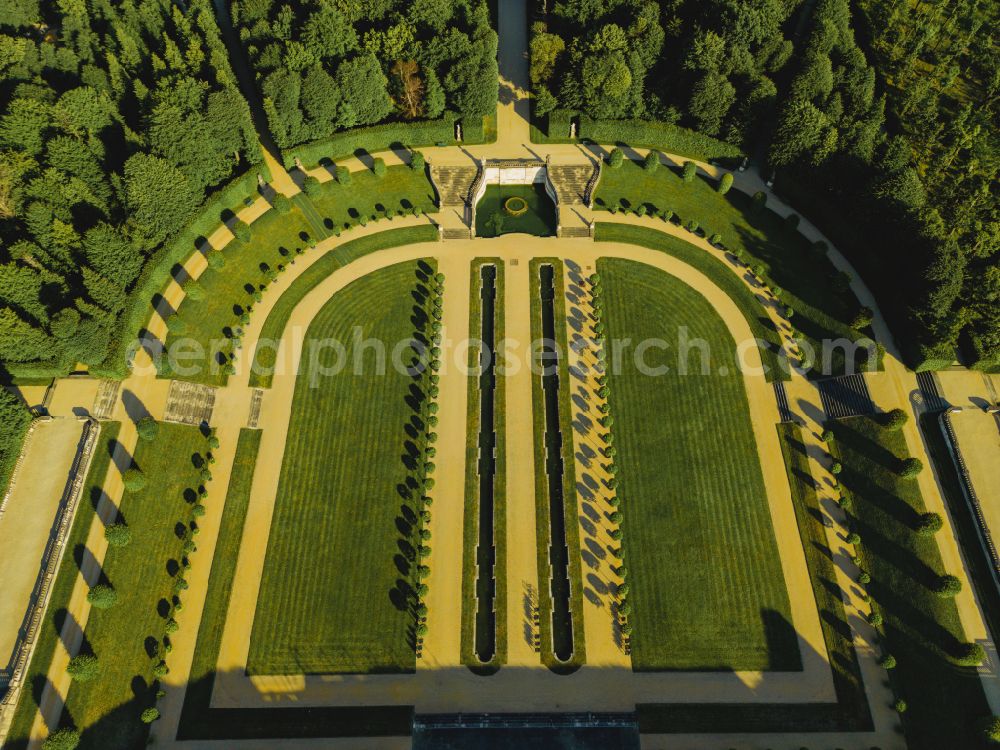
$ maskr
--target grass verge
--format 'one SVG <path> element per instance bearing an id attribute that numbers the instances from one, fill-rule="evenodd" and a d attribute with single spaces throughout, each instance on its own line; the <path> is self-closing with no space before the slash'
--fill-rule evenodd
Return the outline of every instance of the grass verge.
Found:
<path id="1" fill-rule="evenodd" d="M 26 747 L 47 679 L 48 670 L 60 639 L 60 632 L 66 620 L 68 605 L 79 574 L 76 559 L 81 559 L 88 535 L 95 518 L 96 510 L 121 425 L 117 422 L 106 422 L 101 424 L 101 431 L 70 533 L 67 538 L 63 558 L 51 590 L 49 602 L 39 633 L 30 664 L 24 676 L 22 691 L 15 710 L 4 746 L 12 750 L 21 750 Z"/>
<path id="2" fill-rule="evenodd" d="M 533 410 L 532 415 L 535 455 L 536 525 L 539 589 L 537 593 L 540 621 L 541 659 L 547 667 L 558 672 L 573 671 L 586 663 L 586 650 L 583 625 L 583 611 L 581 587 L 582 567 L 578 524 L 572 521 L 577 518 L 575 474 L 575 458 L 573 453 L 571 400 L 568 388 L 560 388 L 560 419 L 563 438 L 563 485 L 566 540 L 569 555 L 570 611 L 573 624 L 573 657 L 567 662 L 561 662 L 554 657 L 552 627 L 552 602 L 548 583 L 551 577 L 549 560 L 550 522 L 548 491 L 546 478 L 545 403 L 541 377 L 533 372 L 532 377 Z M 559 357 L 559 383 L 570 383 L 566 358 L 568 350 L 567 337 L 563 261 L 555 257 L 532 258 L 529 265 L 532 342 L 540 340 L 542 335 L 539 268 L 550 263 L 554 269 L 554 317 Z"/>
<path id="3" fill-rule="evenodd" d="M 621 168 L 605 168 L 594 199 L 597 210 L 623 207 L 633 210 L 643 205 L 651 215 L 666 209 L 675 213 L 674 222 L 685 226 L 691 221 L 697 222 L 699 232 L 706 237 L 719 232 L 722 245 L 737 257 L 744 257 L 751 267 L 760 266 L 770 283 L 783 289 L 782 303 L 794 309 L 793 324 L 819 354 L 823 340 L 844 339 L 854 341 L 864 337 L 849 325 L 861 307 L 843 277 L 823 254 L 815 250 L 804 236 L 772 210 L 755 207 L 752 197 L 734 188 L 724 195 L 715 190 L 715 181 L 700 175 L 687 184 L 674 169 L 662 166 L 650 174 L 639 163 L 626 159 Z M 843 375 L 847 367 L 843 349 L 832 350 L 830 371 L 816 374 Z"/>
<path id="4" fill-rule="evenodd" d="M 868 590 L 884 619 L 883 628 L 886 650 L 894 656 L 898 665 L 889 673 L 894 689 L 909 706 L 902 718 L 908 745 L 912 749 L 951 747 L 977 748 L 983 744 L 976 725 L 990 713 L 976 668 L 959 666 L 954 658 L 966 638 L 954 599 L 938 597 L 933 590 L 941 574 L 955 571 L 945 571 L 936 538 L 917 534 L 915 529 L 926 508 L 917 481 L 900 477 L 897 472 L 901 459 L 908 455 L 903 432 L 888 430 L 871 417 L 855 417 L 831 423 L 835 438 L 831 451 L 844 467 L 839 477 L 849 504 L 854 530 L 860 535 L 859 564 L 873 577 Z"/>
<path id="5" fill-rule="evenodd" d="M 691 337 L 709 342 L 711 361 L 706 374 L 686 376 L 686 369 L 662 352 L 645 356 L 648 368 L 667 367 L 665 372 L 640 368 L 633 357 L 612 358 L 608 368 L 619 468 L 617 494 L 621 501 L 623 542 L 633 605 L 632 665 L 636 671 L 677 670 L 798 670 L 802 668 L 770 514 L 744 383 L 736 364 L 735 343 L 721 318 L 701 295 L 666 273 L 632 260 L 600 259 L 597 266 L 605 291 L 607 337 L 612 341 L 679 340 L 681 326 L 687 327 Z"/>
<path id="6" fill-rule="evenodd" d="M 62 722 L 80 728 L 82 750 L 142 747 L 150 728 L 139 720 L 140 712 L 154 704 L 158 682 L 153 673 L 154 665 L 166 657 L 164 629 L 180 593 L 176 581 L 183 577 L 184 540 L 190 537 L 192 510 L 201 480 L 200 469 L 207 446 L 205 437 L 197 427 L 161 423 L 155 441 L 138 443 L 133 460 L 147 478 L 144 488 L 134 492 L 126 491 L 118 511 L 133 533 L 128 547 L 108 549 L 100 578 L 118 592 L 118 602 L 109 609 L 92 608 L 85 627 L 82 653 L 94 653 L 100 661 L 100 676 L 89 682 L 74 681 L 67 696 Z M 90 554 L 84 550 L 78 564 Z"/>
<path id="7" fill-rule="evenodd" d="M 271 370 L 275 364 L 276 351 L 273 342 L 279 341 L 295 307 L 309 292 L 335 271 L 359 258 L 376 251 L 411 244 L 435 241 L 439 239 L 437 227 L 429 224 L 424 226 L 393 229 L 348 241 L 334 248 L 318 259 L 289 286 L 276 303 L 269 314 L 262 329 L 260 341 L 273 344 L 262 347 L 259 342 L 254 355 L 254 366 L 249 382 L 251 387 L 270 387 L 274 376 Z"/>
<path id="8" fill-rule="evenodd" d="M 465 492 L 467 500 L 463 529 L 463 593 L 461 651 L 463 664 L 477 669 L 482 667 L 499 668 L 507 659 L 507 600 L 506 559 L 506 520 L 505 379 L 497 374 L 494 398 L 494 416 L 496 467 L 494 483 L 494 534 L 496 549 L 495 611 L 496 615 L 496 653 L 490 662 L 482 664 L 475 653 L 477 600 L 476 595 L 476 552 L 478 541 L 478 504 L 472 500 L 479 497 L 478 442 L 480 427 L 480 390 L 478 377 L 470 376 L 467 399 L 466 474 Z M 469 334 L 473 339 L 480 336 L 482 321 L 482 306 L 480 269 L 485 265 L 495 265 L 497 270 L 495 286 L 496 296 L 494 342 L 504 341 L 504 264 L 500 258 L 475 258 L 472 262 L 470 286 L 470 315 Z M 478 348 L 469 348 L 469 372 L 476 372 L 480 353 Z"/>

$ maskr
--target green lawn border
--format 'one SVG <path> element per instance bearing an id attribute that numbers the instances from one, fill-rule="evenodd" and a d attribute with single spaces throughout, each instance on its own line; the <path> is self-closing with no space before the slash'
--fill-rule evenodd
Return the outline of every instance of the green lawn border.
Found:
<path id="1" fill-rule="evenodd" d="M 478 496 L 479 476 L 477 466 L 480 422 L 478 378 L 472 375 L 468 378 L 467 409 L 465 507 L 463 529 L 462 634 L 461 653 L 462 663 L 478 671 L 485 668 L 495 670 L 506 662 L 508 637 L 507 622 L 506 533 L 506 380 L 497 372 L 494 398 L 496 439 L 496 469 L 494 499 L 496 562 L 496 653 L 488 664 L 481 663 L 475 653 L 476 577 L 476 549 L 478 541 L 478 504 L 471 501 Z M 496 265 L 495 343 L 503 342 L 505 335 L 504 301 L 505 297 L 505 267 L 502 259 L 494 257 L 476 257 L 471 261 L 469 338 L 478 340 L 482 320 L 480 268 L 485 265 Z M 475 373 L 478 366 L 480 347 L 470 347 L 468 363 L 471 373 Z"/>
<path id="2" fill-rule="evenodd" d="M 76 549 L 85 544 L 96 515 L 94 492 L 102 488 L 111 465 L 112 452 L 121 427 L 121 422 L 102 422 L 93 459 L 87 475 L 70 533 L 66 541 L 63 556 L 55 579 L 29 667 L 23 676 L 23 686 L 4 745 L 5 750 L 22 750 L 27 747 L 29 736 L 38 708 L 34 685 L 45 680 L 60 637 L 61 624 L 79 574 L 74 557 Z"/>
<path id="3" fill-rule="evenodd" d="M 729 297 L 742 313 L 755 337 L 768 342 L 768 348 L 761 351 L 762 362 L 768 369 L 765 376 L 770 383 L 777 379 L 790 380 L 790 374 L 775 351 L 781 344 L 781 339 L 776 328 L 754 293 L 746 286 L 738 275 L 721 261 L 690 243 L 656 229 L 614 222 L 603 221 L 595 224 L 595 242 L 617 242 L 635 245 L 662 252 L 676 258 L 704 274 Z M 782 376 L 778 379 L 776 373 Z"/>
<path id="4" fill-rule="evenodd" d="M 575 479 L 575 457 L 573 448 L 572 401 L 567 385 L 570 381 L 567 362 L 568 342 L 566 319 L 563 260 L 557 257 L 535 257 L 529 261 L 531 341 L 542 339 L 539 268 L 550 263 L 554 270 L 554 320 L 559 351 L 560 419 L 563 436 L 564 490 L 564 505 L 567 544 L 569 557 L 570 609 L 573 625 L 574 651 L 569 662 L 560 662 L 554 657 L 551 625 L 552 603 L 549 589 L 550 569 L 548 554 L 550 529 L 549 506 L 545 468 L 546 460 L 544 395 L 540 376 L 532 372 L 532 416 L 535 463 L 535 487 L 539 624 L 542 663 L 551 670 L 560 673 L 570 673 L 586 663 L 582 594 L 582 567 Z M 533 366 L 529 361 L 524 366 Z"/>
<path id="5" fill-rule="evenodd" d="M 295 166 L 297 160 L 310 170 L 321 164 L 333 163 L 360 154 L 376 154 L 383 151 L 411 151 L 423 147 L 486 143 L 495 141 L 496 135 L 495 114 L 487 115 L 479 122 L 469 122 L 459 114 L 447 113 L 443 118 L 404 123 L 387 123 L 344 131 L 316 141 L 287 149 L 284 153 L 284 165 L 290 169 Z M 463 142 L 455 140 L 454 124 L 461 120 L 463 127 Z"/>
<path id="6" fill-rule="evenodd" d="M 576 110 L 557 109 L 542 118 L 534 114 L 531 126 L 531 139 L 532 143 L 559 144 L 596 143 L 601 144 L 615 144 L 623 147 L 648 148 L 704 161 L 717 160 L 734 164 L 743 152 L 737 147 L 693 130 L 667 122 L 634 119 L 612 120 L 595 119 Z M 569 138 L 570 122 L 574 119 L 579 121 L 578 138 Z M 554 129 L 566 135 L 553 134 Z"/>
<path id="7" fill-rule="evenodd" d="M 345 707 L 315 708 L 283 707 L 263 709 L 211 709 L 210 704 L 216 673 L 216 668 L 249 501 L 251 485 L 261 439 L 260 430 L 241 429 L 214 556 L 189 679 L 187 685 L 176 740 L 294 739 L 353 736 L 409 735 L 412 722 L 412 707 Z"/>
<path id="8" fill-rule="evenodd" d="M 284 290 L 265 321 L 251 364 L 257 362 L 260 355 L 260 342 L 265 340 L 276 341 L 280 339 L 295 307 L 307 294 L 335 271 L 364 256 L 377 251 L 411 244 L 438 241 L 439 235 L 436 225 L 428 224 L 423 226 L 392 229 L 348 241 L 333 248 L 316 261 Z M 249 381 L 250 387 L 270 388 L 274 374 L 252 372 Z M 268 348 L 269 359 L 275 356 L 274 349 Z"/>
<path id="9" fill-rule="evenodd" d="M 828 422 L 834 433 L 829 452 L 844 466 L 839 478 L 848 507 L 849 523 L 862 539 L 856 547 L 860 567 L 871 574 L 873 580 L 865 587 L 883 621 L 877 628 L 884 652 L 893 654 L 898 664 L 887 673 L 895 693 L 910 705 L 901 717 L 908 746 L 913 750 L 934 750 L 946 746 L 973 748 L 986 746 L 975 725 L 989 715 L 989 706 L 976 668 L 959 666 L 948 651 L 954 644 L 966 642 L 966 635 L 954 600 L 937 597 L 929 587 L 939 574 L 956 572 L 945 569 L 937 539 L 916 534 L 913 525 L 927 509 L 918 482 L 897 475 L 899 461 L 908 455 L 905 435 L 879 424 L 878 416 L 857 416 Z"/>

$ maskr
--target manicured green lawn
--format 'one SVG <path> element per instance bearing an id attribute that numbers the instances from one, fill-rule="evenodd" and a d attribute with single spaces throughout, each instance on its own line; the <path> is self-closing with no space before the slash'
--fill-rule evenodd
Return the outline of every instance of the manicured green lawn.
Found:
<path id="1" fill-rule="evenodd" d="M 632 659 L 635 670 L 691 669 L 798 670 L 801 665 L 748 408 L 747 395 L 736 366 L 735 345 L 724 323 L 703 297 L 669 275 L 637 262 L 603 258 L 597 266 L 603 280 L 608 340 L 661 338 L 672 343 L 668 353 L 648 351 L 646 363 L 671 367 L 665 375 L 641 374 L 632 355 L 620 358 L 618 372 L 610 366 L 611 405 L 617 446 L 625 562 L 629 566 L 634 629 Z M 687 326 L 689 336 L 704 339 L 711 346 L 710 374 L 702 375 L 694 354 L 687 375 L 679 373 L 677 346 L 680 326 Z M 717 374 L 722 367 L 728 368 L 728 375 Z"/>
<path id="2" fill-rule="evenodd" d="M 272 209 L 252 224 L 252 238 L 247 244 L 234 239 L 220 252 L 225 259 L 224 268 L 207 268 L 197 281 L 204 291 L 203 299 L 196 300 L 189 296 L 181 304 L 178 314 L 184 325 L 183 331 L 171 332 L 166 339 L 169 352 L 179 339 L 190 339 L 197 342 L 207 354 L 194 362 L 198 368 L 188 374 L 179 366 L 161 368 L 161 375 L 213 385 L 223 385 L 227 378 L 223 366 L 232 358 L 234 332 L 240 325 L 240 317 L 254 304 L 253 293 L 267 283 L 266 273 L 290 262 L 299 250 L 307 249 L 307 244 L 299 233 L 316 236 L 299 207 L 294 207 L 290 213 L 283 215 Z"/>
<path id="3" fill-rule="evenodd" d="M 146 486 L 138 492 L 125 494 L 119 511 L 132 531 L 132 541 L 126 548 L 110 548 L 104 562 L 103 575 L 118 593 L 118 602 L 109 610 L 92 609 L 85 630 L 86 649 L 95 653 L 100 661 L 100 676 L 91 682 L 74 682 L 66 701 L 63 722 L 77 726 L 82 732 L 81 748 L 99 750 L 110 748 L 136 748 L 144 746 L 149 727 L 138 719 L 141 711 L 155 703 L 154 665 L 164 656 L 162 643 L 176 576 L 181 576 L 183 537 L 192 519 L 192 506 L 200 481 L 199 458 L 207 449 L 206 439 L 197 427 L 163 423 L 154 442 L 139 442 L 134 460 L 146 476 Z M 209 564 L 196 556 L 192 564 Z"/>
<path id="4" fill-rule="evenodd" d="M 24 688 L 20 696 L 4 747 L 20 749 L 26 747 L 50 664 L 59 640 L 59 633 L 65 621 L 66 608 L 79 575 L 76 558 L 82 552 L 96 513 L 96 506 L 107 474 L 120 426 L 119 422 L 104 422 L 101 431 L 70 533 L 67 539 L 64 556 L 52 587 L 46 615 L 43 619 L 30 665 L 24 677 Z"/>
<path id="5" fill-rule="evenodd" d="M 766 343 L 761 348 L 762 363 L 768 368 L 766 375 L 769 381 L 790 379 L 788 367 L 784 367 L 777 353 L 781 346 L 781 339 L 775 326 L 756 296 L 744 283 L 717 258 L 678 238 L 651 228 L 607 222 L 598 222 L 595 233 L 595 240 L 600 241 L 629 243 L 661 251 L 678 259 L 702 272 L 717 286 L 724 291 L 737 306 L 746 319 L 755 337 Z"/>
<path id="6" fill-rule="evenodd" d="M 467 400 L 466 467 L 466 509 L 463 527 L 463 563 L 462 660 L 465 665 L 478 667 L 482 665 L 475 652 L 477 599 L 476 594 L 476 553 L 479 529 L 478 519 L 479 477 L 478 471 L 481 395 L 478 376 L 479 349 L 470 347 L 469 358 L 470 375 Z M 495 570 L 496 652 L 489 665 L 496 668 L 507 660 L 507 580 L 503 573 L 506 569 L 506 512 L 505 379 L 497 374 L 493 401 L 494 405 L 495 454 L 496 458 L 493 501 L 494 535 L 496 550 Z M 494 343 L 504 340 L 504 263 L 499 258 L 477 258 L 472 261 L 470 288 L 470 337 L 479 338 L 482 329 L 481 266 L 491 264 L 497 267 L 495 286 L 496 296 L 494 314 Z"/>
<path id="7" fill-rule="evenodd" d="M 350 284 L 327 303 L 309 326 L 299 373 L 250 648 L 248 671 L 255 674 L 403 672 L 415 669 L 413 591 L 419 494 L 415 490 L 422 479 L 422 465 L 410 457 L 421 455 L 424 442 L 422 381 L 395 370 L 388 355 L 397 343 L 413 340 L 415 317 L 420 327 L 427 326 L 412 294 L 424 285 L 429 265 L 424 261 L 399 263 L 374 272 Z M 345 344 L 347 365 L 336 374 L 310 377 L 310 341 L 333 338 Z M 355 326 L 363 338 L 384 341 L 388 350 L 384 374 L 379 374 L 371 351 L 364 355 L 362 372 L 354 374 Z M 318 360 L 332 367 L 336 354 L 327 347 Z"/>
<path id="8" fill-rule="evenodd" d="M 393 229 L 349 241 L 333 249 L 317 260 L 286 289 L 269 314 L 262 329 L 261 340 L 275 342 L 279 340 L 294 309 L 304 296 L 336 270 L 365 255 L 379 250 L 411 244 L 436 241 L 439 237 L 437 228 L 429 224 L 425 226 Z M 275 364 L 276 349 L 272 346 L 262 347 L 258 346 L 258 351 L 254 353 L 255 369 L 251 372 L 250 383 L 251 387 L 270 387 L 272 379 L 271 369 Z"/>
<path id="9" fill-rule="evenodd" d="M 323 183 L 320 196 L 311 201 L 327 230 L 331 231 L 345 229 L 358 224 L 361 217 L 367 222 L 409 213 L 415 205 L 425 213 L 437 211 L 435 191 L 426 170 L 413 170 L 407 166 L 397 165 L 387 169 L 383 177 L 379 178 L 370 170 L 353 172 L 350 184 L 342 185 L 334 181 Z"/>
<path id="10" fill-rule="evenodd" d="M 595 199 L 596 208 L 646 205 L 651 213 L 658 210 L 671 210 L 684 226 L 691 220 L 697 221 L 704 236 L 720 233 L 726 249 L 733 253 L 746 252 L 750 266 L 762 265 L 767 278 L 785 291 L 781 301 L 795 309 L 793 324 L 813 346 L 825 339 L 859 339 L 859 334 L 851 329 L 849 324 L 860 305 L 850 290 L 845 290 L 838 282 L 838 273 L 829 260 L 812 250 L 810 242 L 798 231 L 789 229 L 782 218 L 771 210 L 754 210 L 751 197 L 735 189 L 723 196 L 715 190 L 715 181 L 698 176 L 690 183 L 685 183 L 673 169 L 662 166 L 653 173 L 646 172 L 640 164 L 627 160 L 619 169 L 604 168 Z M 845 366 L 842 350 L 833 355 L 831 374 L 842 374 Z"/>
<path id="11" fill-rule="evenodd" d="M 205 601 L 182 714 L 181 727 L 184 732 L 204 730 L 212 692 L 221 643 L 250 495 L 262 432 L 257 430 L 241 429 L 212 564 L 208 588 Z"/>
<path id="12" fill-rule="evenodd" d="M 861 537 L 861 564 L 873 577 L 868 589 L 883 616 L 887 649 L 897 659 L 897 667 L 890 672 L 894 687 L 909 706 L 902 718 L 909 748 L 978 747 L 983 745 L 976 725 L 990 713 L 976 669 L 957 666 L 950 657 L 966 639 L 954 601 L 932 593 L 939 574 L 959 572 L 945 570 L 936 538 L 918 535 L 913 531 L 920 514 L 927 511 L 916 480 L 900 479 L 895 470 L 900 459 L 907 455 L 904 434 L 887 430 L 870 417 L 856 417 L 833 422 L 834 452 L 845 466 L 839 478 L 849 497 L 856 530 Z"/>
<path id="13" fill-rule="evenodd" d="M 412 719 L 412 707 L 393 707 L 301 708 L 285 706 L 262 711 L 255 709 L 211 709 L 210 703 L 216 672 L 216 667 L 250 495 L 250 491 L 262 432 L 245 429 L 241 431 L 227 495 L 192 666 L 191 679 L 187 685 L 178 732 L 178 740 L 217 740 L 361 736 L 388 734 L 408 734 Z"/>
<path id="14" fill-rule="evenodd" d="M 267 273 L 289 266 L 299 251 L 309 252 L 307 244 L 359 224 L 395 217 L 400 210 L 407 214 L 415 205 L 427 214 L 436 210 L 434 189 L 425 173 L 403 166 L 388 168 L 384 177 L 378 178 L 369 170 L 353 173 L 351 185 L 341 185 L 334 181 L 322 183 L 318 198 L 310 199 L 303 194 L 296 195 L 288 215 L 271 209 L 251 225 L 252 236 L 248 244 L 234 239 L 221 251 L 226 260 L 224 268 L 208 268 L 198 280 L 204 291 L 203 299 L 186 298 L 181 304 L 179 314 L 185 326 L 183 331 L 169 334 L 166 342 L 169 349 L 181 338 L 192 339 L 200 344 L 207 353 L 196 372 L 185 373 L 178 367 L 162 369 L 162 374 L 212 385 L 222 385 L 227 381 L 224 366 L 232 357 L 234 331 L 241 326 L 240 317 L 254 303 L 253 293 L 267 283 Z"/>

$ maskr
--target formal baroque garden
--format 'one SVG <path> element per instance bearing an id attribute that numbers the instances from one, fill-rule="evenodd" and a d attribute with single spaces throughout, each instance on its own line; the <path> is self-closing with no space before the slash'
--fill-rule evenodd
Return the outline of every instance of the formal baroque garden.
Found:
<path id="1" fill-rule="evenodd" d="M 984 748 L 1000 743 L 1000 691 L 988 664 L 1000 623 L 1000 594 L 957 450 L 936 420 L 949 408 L 996 409 L 1000 348 L 996 110 L 1000 85 L 994 8 L 970 2 L 901 5 L 882 0 L 531 2 L 524 0 L 281 2 L 275 0 L 0 0 L 0 534 L 9 503 L 23 503 L 48 465 L 48 446 L 30 436 L 41 420 L 78 420 L 83 432 L 29 598 L 0 612 L 18 638 L 0 679 L 0 747 L 21 750 L 126 749 L 319 741 L 414 747 L 622 747 L 698 736 L 697 746 Z M 956 372 L 982 379 L 992 401 L 954 406 L 936 388 Z"/>

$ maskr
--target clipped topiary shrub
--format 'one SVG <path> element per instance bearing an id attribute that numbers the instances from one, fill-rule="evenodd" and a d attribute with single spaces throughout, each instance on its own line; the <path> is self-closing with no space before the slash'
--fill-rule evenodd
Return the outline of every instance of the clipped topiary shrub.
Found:
<path id="1" fill-rule="evenodd" d="M 945 574 L 940 577 L 934 590 L 935 594 L 943 598 L 950 598 L 955 596 L 961 591 L 962 587 L 960 579 L 953 575 Z"/>
<path id="2" fill-rule="evenodd" d="M 964 666 L 979 666 L 985 661 L 986 657 L 985 650 L 979 643 L 971 642 L 961 645 L 955 655 L 954 659 L 957 664 Z"/>
<path id="3" fill-rule="evenodd" d="M 126 489 L 132 492 L 137 492 L 143 489 L 146 484 L 146 477 L 138 467 L 134 466 L 125 471 L 123 478 L 123 483 Z"/>
<path id="4" fill-rule="evenodd" d="M 717 192 L 722 195 L 724 195 L 729 192 L 733 184 L 734 179 L 732 173 L 726 172 L 721 177 L 717 185 Z"/>
<path id="5" fill-rule="evenodd" d="M 982 725 L 982 733 L 985 740 L 992 744 L 1000 744 L 1000 716 L 992 716 L 983 720 Z"/>
<path id="6" fill-rule="evenodd" d="M 684 182 L 693 182 L 697 173 L 697 165 L 692 161 L 688 160 L 683 163 L 682 172 L 682 178 Z"/>
<path id="7" fill-rule="evenodd" d="M 150 707 L 143 710 L 140 715 L 140 718 L 143 723 L 150 724 L 160 718 L 160 713 L 156 707 Z"/>
<path id="8" fill-rule="evenodd" d="M 125 523 L 116 523 L 105 528 L 104 536 L 110 547 L 121 548 L 127 546 L 130 542 L 132 537 L 131 530 Z"/>
<path id="9" fill-rule="evenodd" d="M 241 220 L 237 219 L 233 224 L 232 228 L 232 232 L 238 241 L 245 243 L 250 241 L 252 234 L 250 226 Z"/>
<path id="10" fill-rule="evenodd" d="M 159 427 L 157 422 L 149 415 L 143 417 L 137 422 L 136 427 L 138 437 L 143 440 L 149 442 L 153 441 L 157 436 Z"/>
<path id="11" fill-rule="evenodd" d="M 375 176 L 380 178 L 384 177 L 387 171 L 386 162 L 381 158 L 376 158 L 373 162 L 372 170 Z"/>
<path id="12" fill-rule="evenodd" d="M 653 150 L 648 152 L 644 159 L 643 168 L 647 173 L 654 173 L 660 165 L 660 152 Z"/>
<path id="13" fill-rule="evenodd" d="M 898 475 L 902 478 L 906 479 L 910 478 L 914 478 L 920 474 L 923 469 L 923 464 L 918 458 L 912 457 L 908 457 L 900 462 L 898 470 Z"/>
<path id="14" fill-rule="evenodd" d="M 302 191 L 311 199 L 319 197 L 322 190 L 321 184 L 317 178 L 309 175 L 304 178 L 302 186 Z"/>
<path id="15" fill-rule="evenodd" d="M 607 158 L 607 163 L 609 167 L 617 169 L 617 168 L 621 167 L 624 161 L 624 152 L 616 146 L 609 154 Z"/>
<path id="16" fill-rule="evenodd" d="M 71 658 L 67 666 L 67 673 L 74 681 L 84 682 L 92 680 L 97 677 L 100 671 L 100 665 L 97 657 L 92 654 L 80 654 Z"/>
<path id="17" fill-rule="evenodd" d="M 78 746 L 80 742 L 80 734 L 77 730 L 69 728 L 63 728 L 49 735 L 42 743 L 43 750 L 75 750 Z"/>
<path id="18" fill-rule="evenodd" d="M 885 414 L 882 420 L 884 426 L 888 429 L 895 431 L 899 430 L 908 423 L 909 417 L 907 413 L 902 408 L 895 408 Z"/>
<path id="19" fill-rule="evenodd" d="M 943 526 L 943 519 L 939 514 L 932 512 L 926 512 L 921 515 L 915 528 L 916 533 L 922 536 L 932 536 L 938 532 Z"/>
<path id="20" fill-rule="evenodd" d="M 101 609 L 108 609 L 116 604 L 118 597 L 116 590 L 107 584 L 97 584 L 87 593 L 87 601 L 94 607 Z"/>
<path id="21" fill-rule="evenodd" d="M 423 170 L 425 166 L 425 158 L 422 152 L 418 151 L 415 151 L 411 153 L 410 164 L 411 169 L 418 171 Z"/>

